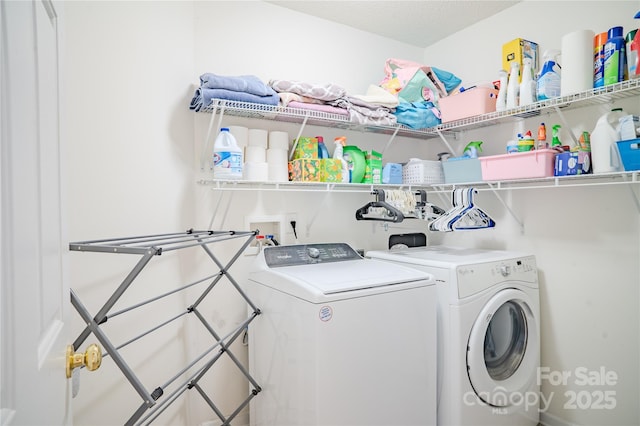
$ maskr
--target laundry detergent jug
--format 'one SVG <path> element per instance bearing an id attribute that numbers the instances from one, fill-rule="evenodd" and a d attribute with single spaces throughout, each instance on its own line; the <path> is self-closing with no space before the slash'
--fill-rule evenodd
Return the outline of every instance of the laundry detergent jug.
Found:
<path id="1" fill-rule="evenodd" d="M 621 107 L 610 111 L 599 118 L 594 129 L 591 134 L 590 139 L 592 164 L 594 173 L 602 173 L 622 171 L 622 167 L 617 150 L 616 143 L 619 139 L 617 127 L 619 123 L 619 119 L 625 115 Z"/>

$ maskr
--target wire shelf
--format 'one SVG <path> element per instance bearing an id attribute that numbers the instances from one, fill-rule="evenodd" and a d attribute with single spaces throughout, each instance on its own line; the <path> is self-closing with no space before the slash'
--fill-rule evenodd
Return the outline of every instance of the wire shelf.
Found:
<path id="1" fill-rule="evenodd" d="M 308 124 L 373 133 L 394 134 L 416 138 L 430 138 L 439 137 L 441 133 L 455 133 L 460 131 L 489 126 L 503 122 L 510 122 L 524 118 L 538 115 L 545 111 L 560 108 L 567 110 L 608 103 L 630 97 L 640 95 L 640 79 L 634 79 L 603 87 L 585 91 L 499 112 L 493 112 L 441 124 L 434 127 L 422 129 L 412 129 L 402 125 L 390 126 L 358 123 L 350 121 L 348 116 L 300 108 L 294 108 L 225 100 L 214 100 L 209 106 L 202 108 L 201 113 L 217 113 L 222 111 L 226 114 L 242 117 L 298 123 L 302 123 L 306 118 Z"/>

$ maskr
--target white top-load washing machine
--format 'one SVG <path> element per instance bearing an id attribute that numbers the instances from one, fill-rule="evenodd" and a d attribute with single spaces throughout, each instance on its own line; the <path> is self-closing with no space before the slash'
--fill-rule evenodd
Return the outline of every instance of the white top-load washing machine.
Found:
<path id="1" fill-rule="evenodd" d="M 250 402 L 250 425 L 336 425 L 436 425 L 436 344 L 437 340 L 436 317 L 437 292 L 432 275 L 406 267 L 363 258 L 347 244 L 340 243 L 265 247 L 258 256 L 245 287 L 248 296 L 261 312 L 249 326 L 249 372 L 262 389 Z"/>
<path id="2" fill-rule="evenodd" d="M 540 346 L 538 273 L 534 256 L 506 251 L 473 249 L 438 246 L 382 251 L 369 251 L 366 256 L 416 268 L 435 275 L 438 291 L 438 334 L 439 338 L 438 369 L 438 425 L 492 425 L 537 425 L 539 418 L 539 389 L 538 374 Z"/>

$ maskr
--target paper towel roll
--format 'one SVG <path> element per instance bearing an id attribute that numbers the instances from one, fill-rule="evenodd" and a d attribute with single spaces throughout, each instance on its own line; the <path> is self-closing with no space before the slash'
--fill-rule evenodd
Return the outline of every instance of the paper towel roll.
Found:
<path id="1" fill-rule="evenodd" d="M 248 134 L 248 146 L 257 146 L 262 148 L 267 149 L 268 145 L 268 134 L 267 130 L 259 129 L 249 129 Z"/>
<path id="2" fill-rule="evenodd" d="M 243 168 L 244 176 L 244 180 L 252 181 L 267 182 L 269 175 L 268 168 L 268 164 L 265 162 L 249 162 L 244 164 L 244 170 Z"/>
<path id="3" fill-rule="evenodd" d="M 266 162 L 266 152 L 265 148 L 258 146 L 247 146 L 245 149 L 245 162 L 249 162 L 256 163 Z"/>
<path id="4" fill-rule="evenodd" d="M 280 131 L 270 131 L 268 138 L 268 148 L 273 149 L 289 150 L 289 137 L 288 132 Z"/>
<path id="5" fill-rule="evenodd" d="M 248 128 L 241 126 L 229 126 L 230 133 L 235 137 L 238 146 L 242 148 L 246 147 L 248 143 Z"/>
<path id="6" fill-rule="evenodd" d="M 592 89 L 593 85 L 594 54 L 593 49 L 594 32 L 590 30 L 580 30 L 562 36 L 561 47 L 561 96 L 568 95 Z"/>

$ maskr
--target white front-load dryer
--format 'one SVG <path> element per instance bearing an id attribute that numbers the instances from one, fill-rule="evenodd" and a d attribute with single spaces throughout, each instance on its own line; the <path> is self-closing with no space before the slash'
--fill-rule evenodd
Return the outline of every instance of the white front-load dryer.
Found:
<path id="1" fill-rule="evenodd" d="M 433 275 L 412 268 L 364 258 L 344 242 L 316 244 L 266 247 L 258 255 L 245 284 L 246 293 L 261 312 L 249 326 L 249 372 L 262 390 L 250 401 L 250 425 L 255 426 L 343 426 L 436 425 L 437 362 L 437 292 Z"/>
<path id="2" fill-rule="evenodd" d="M 409 266 L 435 275 L 438 292 L 438 425 L 475 426 L 515 425 L 536 426 L 539 420 L 539 389 L 538 374 L 540 345 L 538 273 L 534 256 L 515 252 L 435 246 L 383 251 L 368 251 L 367 257 Z"/>

